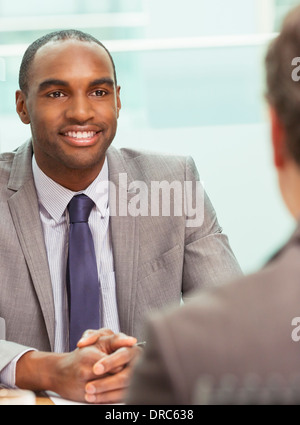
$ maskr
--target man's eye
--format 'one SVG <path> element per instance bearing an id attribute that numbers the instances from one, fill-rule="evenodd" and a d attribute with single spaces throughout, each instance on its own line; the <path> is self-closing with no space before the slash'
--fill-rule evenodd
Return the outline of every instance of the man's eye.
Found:
<path id="1" fill-rule="evenodd" d="M 93 92 L 93 95 L 98 97 L 102 97 L 105 96 L 106 92 L 103 90 L 97 90 Z"/>
<path id="2" fill-rule="evenodd" d="M 64 96 L 62 92 L 58 91 L 57 91 L 50 93 L 48 96 L 52 98 L 59 98 Z"/>

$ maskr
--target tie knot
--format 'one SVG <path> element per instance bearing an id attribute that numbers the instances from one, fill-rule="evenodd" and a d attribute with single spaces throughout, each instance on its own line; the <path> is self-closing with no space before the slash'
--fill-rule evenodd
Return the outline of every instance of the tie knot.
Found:
<path id="1" fill-rule="evenodd" d="M 73 197 L 68 205 L 69 214 L 70 218 L 70 223 L 73 223 L 88 222 L 88 220 L 90 213 L 92 209 L 95 204 L 94 203 L 90 198 L 83 194 L 81 194 Z"/>

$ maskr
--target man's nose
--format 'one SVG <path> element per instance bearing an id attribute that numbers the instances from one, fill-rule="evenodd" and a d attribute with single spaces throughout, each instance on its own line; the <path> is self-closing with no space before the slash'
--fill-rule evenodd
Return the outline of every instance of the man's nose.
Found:
<path id="1" fill-rule="evenodd" d="M 77 95 L 72 98 L 68 105 L 68 107 L 66 111 L 66 118 L 73 120 L 77 122 L 82 123 L 86 122 L 94 117 L 94 111 L 89 100 L 87 96 L 83 95 Z"/>

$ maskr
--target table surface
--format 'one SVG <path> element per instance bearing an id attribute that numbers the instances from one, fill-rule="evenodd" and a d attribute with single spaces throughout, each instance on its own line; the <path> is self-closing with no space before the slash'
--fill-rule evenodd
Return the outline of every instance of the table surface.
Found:
<path id="1" fill-rule="evenodd" d="M 37 396 L 36 399 L 36 405 L 55 405 L 51 399 L 49 397 L 45 396 Z"/>

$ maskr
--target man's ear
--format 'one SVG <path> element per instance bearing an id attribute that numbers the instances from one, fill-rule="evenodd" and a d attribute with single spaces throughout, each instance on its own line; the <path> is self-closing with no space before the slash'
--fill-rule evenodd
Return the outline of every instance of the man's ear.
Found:
<path id="1" fill-rule="evenodd" d="M 26 103 L 26 97 L 23 91 L 19 90 L 17 90 L 16 93 L 16 110 L 21 120 L 24 124 L 28 124 L 30 123 L 30 119 L 27 108 Z"/>
<path id="2" fill-rule="evenodd" d="M 286 133 L 283 125 L 276 111 L 273 107 L 270 107 L 271 132 L 272 138 L 273 153 L 273 157 L 274 163 L 276 168 L 283 168 L 286 161 L 287 156 L 286 141 Z"/>
<path id="3" fill-rule="evenodd" d="M 117 86 L 116 91 L 117 108 L 117 118 L 119 118 L 119 112 L 121 108 L 120 92 L 121 87 L 119 86 Z"/>

